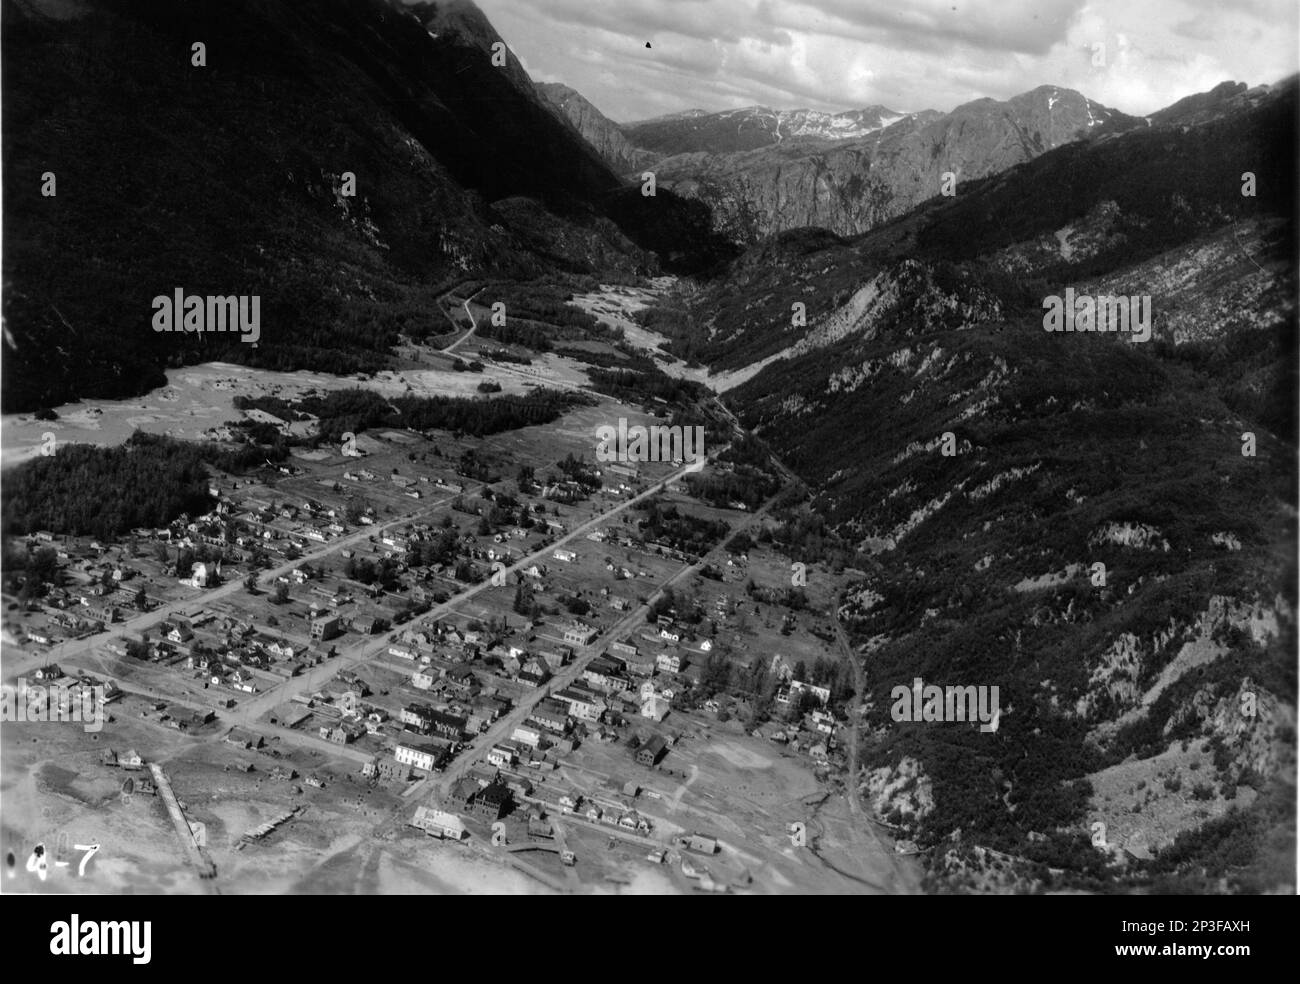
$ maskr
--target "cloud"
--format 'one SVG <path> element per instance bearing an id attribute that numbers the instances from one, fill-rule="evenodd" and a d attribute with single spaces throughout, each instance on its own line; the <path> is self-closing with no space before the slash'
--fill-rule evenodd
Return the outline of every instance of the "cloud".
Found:
<path id="1" fill-rule="evenodd" d="M 906 0 L 667 0 L 479 0 L 480 6 L 536 79 L 570 84 L 610 117 L 625 121 L 691 108 L 718 110 L 752 104 L 835 111 L 879 103 L 901 110 L 946 109 L 983 96 L 1004 99 L 1046 83 L 1077 89 L 1096 101 L 1142 115 L 1228 79 L 1267 84 L 1297 71 L 1297 10 L 1294 0 L 1238 0 L 1230 6 L 1214 0 Z M 1094 45 L 1104 45 L 1104 64 L 1094 64 Z"/>

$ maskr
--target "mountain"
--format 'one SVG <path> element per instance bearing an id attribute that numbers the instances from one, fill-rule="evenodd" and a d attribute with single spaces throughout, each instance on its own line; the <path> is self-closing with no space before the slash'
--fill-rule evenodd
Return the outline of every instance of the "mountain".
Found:
<path id="1" fill-rule="evenodd" d="M 417 338 L 446 329 L 434 298 L 456 280 L 486 275 L 528 277 L 554 271 L 628 278 L 666 267 L 688 270 L 715 261 L 706 207 L 663 191 L 650 200 L 614 173 L 574 129 L 558 119 L 511 54 L 500 68 L 490 58 L 499 37 L 479 10 L 464 0 L 399 8 L 380 0 L 192 0 L 181 13 L 170 0 L 5 0 L 3 8 L 5 304 L 4 410 L 31 410 L 84 396 L 123 397 L 161 385 L 163 367 L 219 359 L 275 368 L 348 372 L 380 368 L 400 333 Z M 154 333 L 150 299 L 180 287 L 193 294 L 260 296 L 263 339 L 255 347 L 230 336 Z M 38 193 L 48 171 L 57 177 L 55 197 Z M 205 39 L 205 65 L 194 65 L 194 39 Z M 356 196 L 344 195 L 343 173 L 355 175 Z M 496 207 L 524 198 L 538 207 Z"/>
<path id="2" fill-rule="evenodd" d="M 1149 120 L 1154 124 L 1188 124 L 1204 122 L 1229 113 L 1242 112 L 1266 99 L 1273 93 L 1294 83 L 1294 79 L 1288 79 L 1271 86 L 1257 86 L 1249 89 L 1244 82 L 1225 81 L 1207 92 L 1190 95 L 1150 115 Z"/>
<path id="3" fill-rule="evenodd" d="M 613 169 L 621 173 L 635 171 L 655 158 L 654 154 L 632 146 L 617 125 L 606 117 L 578 92 L 570 87 L 559 83 L 540 83 L 536 87 L 561 117 L 573 124 L 581 135 Z"/>
<path id="4" fill-rule="evenodd" d="M 1296 83 L 1287 83 L 1236 110 L 1192 124 L 1154 125 L 1056 147 L 850 239 L 820 229 L 782 232 L 741 255 L 724 276 L 643 317 L 673 335 L 672 353 L 730 372 L 726 403 L 811 488 L 811 498 L 780 513 L 769 542 L 794 558 L 858 570 L 839 612 L 868 674 L 861 792 L 879 814 L 920 845 L 934 890 L 1122 889 L 1173 892 L 1286 891 L 1293 866 L 1297 499 Z M 1083 295 L 1149 297 L 1152 338 L 1143 344 L 1121 334 L 1045 333 L 1044 301 L 1070 288 Z M 998 729 L 896 722 L 892 693 L 921 677 L 926 685 L 999 687 Z M 1256 195 L 1242 195 L 1244 170 L 1256 174 Z M 806 305 L 806 326 L 791 310 Z"/>
<path id="5" fill-rule="evenodd" d="M 959 183 L 1001 171 L 1072 141 L 1126 130 L 1145 123 L 1099 104 L 1070 89 L 1043 86 L 1006 101 L 979 99 L 943 115 L 930 112 L 906 116 L 879 127 L 891 118 L 871 110 L 866 124 L 871 130 L 866 136 L 829 142 L 796 140 L 773 142 L 769 117 L 739 115 L 746 127 L 734 132 L 727 152 L 695 150 L 666 156 L 653 166 L 661 184 L 710 205 L 718 230 L 738 242 L 749 244 L 783 230 L 818 225 L 845 236 L 864 232 L 940 192 L 945 173 L 951 172 Z M 632 142 L 645 147 L 643 129 L 628 130 Z M 716 116 L 699 118 L 716 127 Z M 693 125 L 689 119 L 672 125 L 679 127 Z"/>
<path id="6" fill-rule="evenodd" d="M 718 154 L 775 146 L 790 138 L 807 138 L 827 141 L 860 138 L 909 116 L 879 105 L 833 114 L 807 110 L 775 111 L 765 107 L 753 106 L 739 109 L 712 113 L 696 110 L 626 124 L 621 128 L 631 144 L 663 156 L 698 152 Z"/>

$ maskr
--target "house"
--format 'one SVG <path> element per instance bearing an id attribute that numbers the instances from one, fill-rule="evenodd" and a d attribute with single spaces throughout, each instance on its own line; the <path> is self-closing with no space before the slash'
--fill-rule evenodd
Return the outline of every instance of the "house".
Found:
<path id="1" fill-rule="evenodd" d="M 579 794 L 572 791 L 562 793 L 559 797 L 558 801 L 561 811 L 567 814 L 575 812 L 581 804 L 583 797 Z"/>
<path id="2" fill-rule="evenodd" d="M 352 671 L 344 671 L 337 673 L 337 680 L 345 685 L 346 689 L 360 697 L 370 696 L 371 690 L 369 685 L 364 678 Z"/>
<path id="3" fill-rule="evenodd" d="M 571 651 L 567 647 L 559 651 L 553 650 L 543 650 L 536 655 L 543 661 L 552 673 L 556 672 L 564 666 L 567 665 Z"/>
<path id="4" fill-rule="evenodd" d="M 555 699 L 568 705 L 570 716 L 585 721 L 598 722 L 607 709 L 607 705 L 601 697 L 589 691 L 581 690 L 576 687 L 571 687 L 554 694 Z"/>
<path id="5" fill-rule="evenodd" d="M 435 682 L 439 679 L 441 675 L 440 671 L 435 668 L 427 666 L 415 671 L 412 675 L 411 680 L 412 685 L 417 689 L 428 690 L 432 688 Z"/>
<path id="6" fill-rule="evenodd" d="M 188 621 L 181 619 L 176 619 L 163 623 L 170 628 L 165 637 L 168 640 L 175 643 L 186 643 L 193 639 L 194 634 Z"/>
<path id="7" fill-rule="evenodd" d="M 180 583 L 189 586 L 197 588 L 207 587 L 213 579 L 214 571 L 210 570 L 206 564 L 201 562 L 197 562 L 193 564 L 190 577 L 180 579 Z"/>
<path id="8" fill-rule="evenodd" d="M 666 673 L 680 673 L 687 664 L 687 660 L 678 652 L 666 651 L 658 654 L 656 658 L 656 665 L 659 670 Z"/>
<path id="9" fill-rule="evenodd" d="M 244 728 L 234 727 L 223 740 L 230 744 L 246 749 L 257 749 L 263 746 L 264 740 L 261 736 Z"/>
<path id="10" fill-rule="evenodd" d="M 398 721 L 424 732 L 432 731 L 434 710 L 427 705 L 419 704 L 408 704 L 398 712 Z"/>
<path id="11" fill-rule="evenodd" d="M 582 679 L 590 684 L 593 688 L 609 693 L 630 688 L 630 682 L 624 674 L 622 665 L 607 657 L 594 658 L 583 671 Z"/>
<path id="12" fill-rule="evenodd" d="M 556 549 L 553 553 L 553 559 L 571 564 L 576 558 L 577 554 L 573 551 L 565 549 Z"/>
<path id="13" fill-rule="evenodd" d="M 489 723 L 496 720 L 503 714 L 510 710 L 512 704 L 507 700 L 498 696 L 478 696 L 474 701 L 473 706 L 475 714 Z"/>
<path id="14" fill-rule="evenodd" d="M 561 702 L 548 698 L 540 702 L 530 713 L 529 720 L 545 728 L 558 733 L 563 733 L 568 730 L 569 722 L 567 706 Z"/>
<path id="15" fill-rule="evenodd" d="M 452 667 L 445 674 L 449 689 L 459 696 L 464 697 L 470 697 L 477 693 L 479 689 L 478 681 L 473 672 L 468 666 L 461 665 Z"/>
<path id="16" fill-rule="evenodd" d="M 351 627 L 353 631 L 365 635 L 370 635 L 374 633 L 376 629 L 377 621 L 374 616 L 368 615 L 354 616 L 351 620 Z"/>
<path id="17" fill-rule="evenodd" d="M 349 744 L 356 736 L 355 731 L 347 726 L 347 722 L 333 726 L 323 726 L 319 729 L 320 737 L 325 740 L 337 744 Z M 361 730 L 364 734 L 364 725 Z"/>
<path id="18" fill-rule="evenodd" d="M 463 738 L 467 725 L 467 717 L 440 711 L 434 710 L 428 717 L 428 729 L 446 738 L 458 741 Z"/>
<path id="19" fill-rule="evenodd" d="M 515 762 L 515 753 L 512 747 L 502 744 L 497 744 L 492 746 L 486 756 L 486 760 L 489 764 L 498 768 L 511 768 Z"/>
<path id="20" fill-rule="evenodd" d="M 580 622 L 574 622 L 564 633 L 564 640 L 566 644 L 577 646 L 585 646 L 590 644 L 598 637 L 597 629 Z"/>
<path id="21" fill-rule="evenodd" d="M 41 682 L 49 682 L 61 678 L 64 674 L 58 665 L 51 663 L 37 669 L 33 674 L 34 679 Z"/>
<path id="22" fill-rule="evenodd" d="M 198 728 L 211 722 L 216 720 L 216 712 L 210 709 L 197 709 L 192 712 L 189 718 L 189 727 L 194 728 Z"/>
<path id="23" fill-rule="evenodd" d="M 119 609 L 113 605 L 106 604 L 101 606 L 90 606 L 89 611 L 90 617 L 106 624 L 110 624 L 117 621 L 119 617 Z"/>
<path id="24" fill-rule="evenodd" d="M 619 817 L 617 825 L 622 828 L 632 830 L 641 833 L 649 833 L 651 826 L 648 820 L 635 811 L 632 811 Z"/>
<path id="25" fill-rule="evenodd" d="M 263 646 L 268 653 L 279 658 L 292 659 L 296 653 L 294 645 L 282 639 L 273 641 Z"/>
<path id="26" fill-rule="evenodd" d="M 454 814 L 424 806 L 417 807 L 410 825 L 423 830 L 431 836 L 459 841 L 465 838 L 468 832 L 462 819 Z"/>
<path id="27" fill-rule="evenodd" d="M 542 733 L 537 729 L 521 725 L 516 727 L 511 735 L 511 741 L 518 742 L 529 746 L 535 749 L 541 745 Z"/>
<path id="28" fill-rule="evenodd" d="M 717 853 L 718 847 L 717 837 L 698 833 L 692 833 L 678 837 L 678 843 L 681 848 L 695 852 L 710 855 Z"/>
<path id="29" fill-rule="evenodd" d="M 131 770 L 136 770 L 144 768 L 144 761 L 138 752 L 134 749 L 130 749 L 118 758 L 118 763 L 121 768 Z"/>
<path id="30" fill-rule="evenodd" d="M 525 660 L 517 674 L 516 679 L 526 685 L 536 687 L 542 685 L 551 678 L 551 669 L 544 659 L 537 657 L 531 657 Z"/>
<path id="31" fill-rule="evenodd" d="M 666 741 L 662 735 L 655 735 L 643 744 L 636 750 L 635 757 L 638 763 L 648 767 L 653 767 L 658 763 L 665 753 L 666 749 Z"/>
<path id="32" fill-rule="evenodd" d="M 831 692 L 830 688 L 811 684 L 804 681 L 792 680 L 789 686 L 791 698 L 796 699 L 806 692 L 812 694 L 823 708 L 830 702 Z"/>

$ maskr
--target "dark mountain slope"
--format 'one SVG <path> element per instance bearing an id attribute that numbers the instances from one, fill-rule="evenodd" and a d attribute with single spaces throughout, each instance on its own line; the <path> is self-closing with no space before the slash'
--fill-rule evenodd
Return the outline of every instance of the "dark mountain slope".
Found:
<path id="1" fill-rule="evenodd" d="M 745 252 L 716 286 L 700 294 L 697 306 L 705 331 L 680 335 L 672 349 L 718 369 L 738 369 L 817 334 L 819 321 L 835 314 L 852 322 L 866 316 L 872 278 L 904 258 L 916 258 L 946 269 L 966 263 L 983 289 L 998 295 L 998 310 L 1040 310 L 1041 298 L 1063 285 L 1151 257 L 1236 222 L 1289 218 L 1295 211 L 1296 150 L 1284 137 L 1295 128 L 1296 88 L 1290 86 L 1240 113 L 1220 117 L 1200 125 L 1145 128 L 1100 140 L 1069 144 L 1001 174 L 960 185 L 955 198 L 933 197 L 909 213 L 852 240 L 819 237 L 805 230 L 786 232 Z M 809 332 L 791 325 L 791 302 L 806 303 Z M 1255 196 L 1242 196 L 1242 173 L 1255 174 Z M 861 311 L 846 306 L 856 297 Z"/>
<path id="2" fill-rule="evenodd" d="M 582 257 L 565 257 L 564 269 L 625 275 L 654 268 L 643 250 L 661 248 L 679 270 L 714 262 L 707 216 L 666 192 L 650 200 L 619 179 L 573 129 L 555 118 L 512 59 L 504 69 L 490 65 L 492 30 L 473 4 L 428 5 L 408 11 L 377 0 L 130 0 L 51 6 L 40 0 L 3 4 L 6 327 L 4 409 L 30 409 L 84 396 L 125 396 L 160 384 L 162 367 L 217 358 L 271 367 L 347 371 L 378 368 L 398 332 L 419 336 L 446 328 L 433 302 L 440 286 L 471 275 L 533 276 L 550 269 L 565 240 L 583 244 Z M 261 295 L 262 341 L 256 348 L 230 336 L 157 334 L 150 329 L 151 299 L 179 287 L 196 294 Z M 521 196 L 533 198 L 554 215 L 538 223 L 528 210 L 493 211 L 489 202 Z M 57 174 L 58 196 L 46 199 L 38 193 L 46 170 Z M 206 44 L 207 67 L 190 64 L 194 41 Z M 356 198 L 341 195 L 341 174 L 356 174 Z"/>
<path id="3" fill-rule="evenodd" d="M 1204 892 L 1282 890 L 1292 862 L 1272 845 L 1293 840 L 1296 612 L 1296 300 L 1294 198 L 1295 87 L 1284 87 L 1243 112 L 1067 146 L 939 200 L 853 241 L 811 231 L 780 235 L 734 263 L 728 277 L 691 298 L 695 330 L 678 329 L 704 360 L 739 368 L 765 354 L 784 353 L 725 400 L 814 490 L 806 514 L 791 510 L 772 538 L 809 563 L 836 556 L 863 569 L 841 612 L 864 659 L 870 695 L 863 794 L 922 845 L 936 887 L 964 889 L 1126 887 Z M 1042 329 L 1043 298 L 1069 287 L 1086 294 L 1149 294 L 1154 337 L 1143 344 L 1117 334 L 1049 334 Z M 891 715 L 893 689 L 925 684 L 999 687 L 1001 715 L 996 732 L 961 723 L 901 723 Z M 1240 174 L 1256 171 L 1258 196 L 1242 198 Z M 791 326 L 792 301 L 807 303 L 808 327 Z M 1104 850 L 1092 845 L 1097 822 L 1108 832 Z M 1242 716 L 1246 693 L 1259 712 Z"/>
<path id="4" fill-rule="evenodd" d="M 537 89 L 548 101 L 554 111 L 564 119 L 569 121 L 606 162 L 619 173 L 630 172 L 652 161 L 657 155 L 632 146 L 615 123 L 604 116 L 592 103 L 571 87 L 557 83 L 537 84 Z"/>

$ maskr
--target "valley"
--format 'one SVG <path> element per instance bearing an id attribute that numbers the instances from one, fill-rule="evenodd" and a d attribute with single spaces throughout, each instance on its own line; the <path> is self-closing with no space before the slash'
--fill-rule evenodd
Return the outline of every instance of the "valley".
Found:
<path id="1" fill-rule="evenodd" d="M 5 241 L 0 449 L 1 842 L 17 892 L 83 895 L 1249 895 L 1294 894 L 1300 425 L 1295 214 L 1300 78 L 1224 83 L 1131 114 L 1042 78 L 997 98 L 896 99 L 864 80 L 855 108 L 798 108 L 724 59 L 712 68 L 732 105 L 671 111 L 616 123 L 599 106 L 653 105 L 617 85 L 586 93 L 534 68 L 550 61 L 467 0 L 195 0 L 179 13 L 162 0 L 3 0 Z M 635 41 L 637 72 L 704 71 L 659 35 Z M 180 331 L 184 294 L 249 316 Z M 176 325 L 156 332 L 151 303 L 174 296 Z M 60 712 L 70 702 L 97 709 L 93 728 Z M 58 170 L 58 194 L 31 193 L 48 169 Z M 202 35 L 211 64 L 191 62 L 189 44 Z M 100 845 L 80 871 L 72 844 Z"/>

